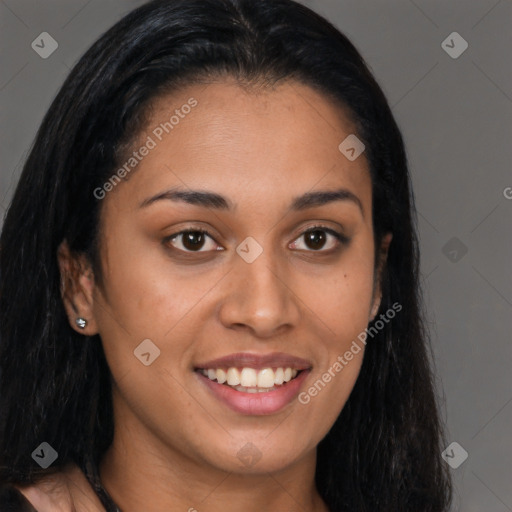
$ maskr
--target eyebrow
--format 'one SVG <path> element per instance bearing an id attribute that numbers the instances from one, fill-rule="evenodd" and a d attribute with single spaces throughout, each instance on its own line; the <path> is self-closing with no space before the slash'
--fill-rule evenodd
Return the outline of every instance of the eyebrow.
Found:
<path id="1" fill-rule="evenodd" d="M 168 190 L 146 199 L 140 204 L 140 208 L 144 208 L 158 201 L 167 200 L 181 202 L 206 208 L 211 208 L 228 211 L 235 209 L 236 205 L 227 198 L 214 192 L 198 190 L 185 190 L 177 187 Z M 364 208 L 359 198 L 353 193 L 347 189 L 341 188 L 342 189 L 309 192 L 294 198 L 292 201 L 288 211 L 302 211 L 310 208 L 319 207 L 337 201 L 348 201 L 354 203 L 360 210 L 364 218 Z"/>

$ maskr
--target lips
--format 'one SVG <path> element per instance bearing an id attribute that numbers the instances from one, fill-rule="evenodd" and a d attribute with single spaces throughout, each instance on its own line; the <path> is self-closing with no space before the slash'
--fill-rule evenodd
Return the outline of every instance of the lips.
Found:
<path id="1" fill-rule="evenodd" d="M 196 366 L 195 370 L 202 383 L 212 392 L 214 396 L 233 410 L 240 413 L 258 415 L 275 413 L 285 407 L 298 393 L 303 382 L 309 373 L 312 365 L 307 360 L 283 353 L 275 353 L 262 355 L 247 353 L 237 353 L 202 363 Z"/>

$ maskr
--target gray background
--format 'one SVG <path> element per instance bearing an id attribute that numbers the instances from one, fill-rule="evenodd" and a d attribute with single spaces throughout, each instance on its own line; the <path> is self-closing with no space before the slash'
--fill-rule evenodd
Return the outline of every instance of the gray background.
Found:
<path id="1" fill-rule="evenodd" d="M 451 469 L 457 488 L 453 510 L 512 512 L 512 391 L 510 334 L 512 310 L 511 249 L 512 163 L 512 2 L 508 0 L 303 0 L 305 4 L 327 17 L 353 41 L 368 63 L 387 96 L 403 133 L 408 151 L 419 216 L 423 281 L 439 380 L 439 389 L 450 442 L 457 441 L 470 455 L 457 469 Z M 0 213 L 2 218 L 39 123 L 66 74 L 89 45 L 125 13 L 144 2 L 135 0 L 65 0 L 40 2 L 35 0 L 0 0 L 0 94 L 1 124 Z M 44 60 L 30 46 L 40 33 L 47 32 L 58 42 L 58 49 Z M 468 42 L 468 49 L 454 60 L 440 44 L 455 30 Z M 457 447 L 450 458 L 456 461 L 462 452 Z M 445 43 L 460 49 L 459 41 Z"/>

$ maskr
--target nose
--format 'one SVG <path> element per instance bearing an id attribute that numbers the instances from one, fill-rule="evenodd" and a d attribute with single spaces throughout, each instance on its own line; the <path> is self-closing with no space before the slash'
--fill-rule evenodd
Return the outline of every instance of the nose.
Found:
<path id="1" fill-rule="evenodd" d="M 235 256 L 234 268 L 229 277 L 228 292 L 223 300 L 219 311 L 220 321 L 227 328 L 243 331 L 248 329 L 253 336 L 261 338 L 270 338 L 292 329 L 297 326 L 301 317 L 300 310 L 300 299 L 292 289 L 292 284 L 289 278 L 290 272 L 284 264 L 277 266 L 276 259 L 270 251 L 264 250 L 254 262 L 248 263 L 239 257 Z"/>

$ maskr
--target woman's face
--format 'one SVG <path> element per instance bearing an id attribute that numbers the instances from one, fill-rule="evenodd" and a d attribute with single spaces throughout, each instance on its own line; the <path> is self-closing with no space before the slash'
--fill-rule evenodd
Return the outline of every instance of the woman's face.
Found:
<path id="1" fill-rule="evenodd" d="M 248 90 L 230 82 L 191 86 L 156 102 L 148 125 L 139 138 L 132 161 L 126 160 L 126 180 L 103 188 L 101 253 L 105 288 L 93 287 L 89 328 L 99 331 L 113 378 L 116 433 L 129 428 L 131 438 L 165 461 L 176 455 L 187 461 L 233 472 L 268 472 L 285 468 L 314 455 L 314 448 L 330 429 L 349 396 L 361 368 L 364 345 L 345 357 L 372 317 L 372 308 L 378 301 L 378 286 L 374 294 L 374 253 L 371 182 L 365 153 L 351 162 L 337 146 L 356 130 L 342 110 L 311 89 L 293 81 L 271 90 Z"/>

